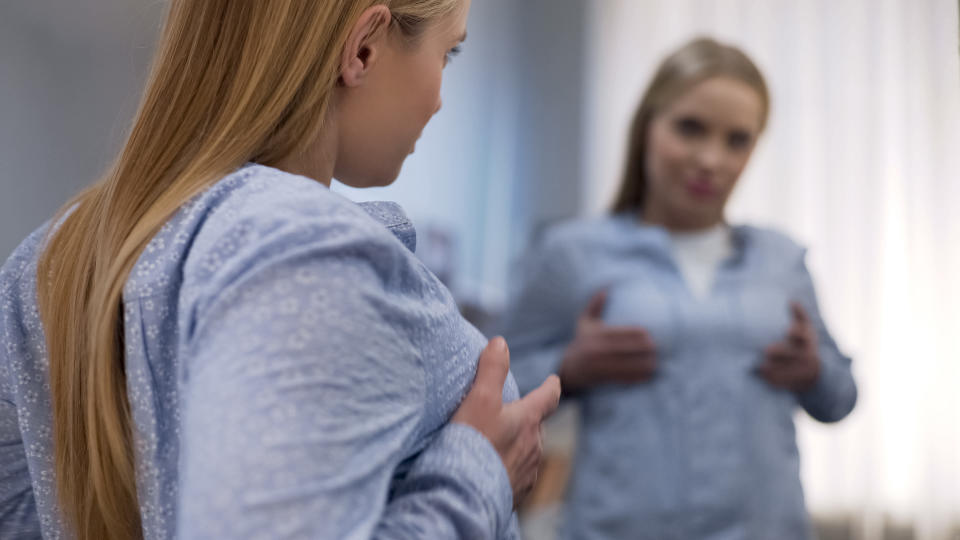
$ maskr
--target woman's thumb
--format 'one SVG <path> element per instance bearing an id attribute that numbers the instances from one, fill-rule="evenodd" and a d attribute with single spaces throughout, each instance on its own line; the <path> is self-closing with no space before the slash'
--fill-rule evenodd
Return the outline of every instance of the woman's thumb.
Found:
<path id="1" fill-rule="evenodd" d="M 502 399 L 502 392 L 509 370 L 510 363 L 509 350 L 506 341 L 501 337 L 494 337 L 487 345 L 480 356 L 474 381 L 473 388 L 480 390 L 480 394 L 485 396 L 489 393 L 491 399 L 495 397 L 499 403 Z"/>
<path id="2" fill-rule="evenodd" d="M 583 313 L 583 316 L 590 319 L 601 319 L 603 315 L 607 294 L 605 290 L 601 290 L 592 296 L 588 304 Z"/>

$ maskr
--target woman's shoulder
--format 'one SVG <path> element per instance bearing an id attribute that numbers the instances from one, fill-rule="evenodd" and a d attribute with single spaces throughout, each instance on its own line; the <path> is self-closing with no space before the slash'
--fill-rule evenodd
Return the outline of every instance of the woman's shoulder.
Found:
<path id="1" fill-rule="evenodd" d="M 752 249 L 763 254 L 775 257 L 791 257 L 802 256 L 807 249 L 787 233 L 776 228 L 745 224 L 733 227 L 734 235 L 745 240 Z"/>
<path id="2" fill-rule="evenodd" d="M 321 228 L 335 230 L 348 225 L 359 233 L 378 236 L 384 232 L 384 227 L 360 206 L 333 192 L 326 186 L 308 178 L 265 166 L 251 164 L 226 177 L 184 208 L 185 214 L 204 213 L 203 225 L 198 229 L 194 248 L 202 248 L 206 242 L 220 243 L 224 236 L 240 236 L 249 241 L 257 240 L 266 241 L 276 240 L 290 230 Z"/>
<path id="3" fill-rule="evenodd" d="M 208 284 L 218 276 L 228 279 L 277 258 L 312 249 L 333 251 L 366 250 L 380 257 L 403 250 L 399 234 L 390 234 L 403 223 L 402 212 L 387 205 L 378 205 L 379 215 L 374 215 L 314 180 L 262 165 L 250 164 L 228 175 L 184 205 L 163 227 L 149 244 L 128 281 L 126 290 L 127 296 L 143 296 L 167 285 L 169 276 L 182 276 L 184 286 Z"/>
<path id="4" fill-rule="evenodd" d="M 734 240 L 741 245 L 749 268 L 754 272 L 764 275 L 793 275 L 799 268 L 803 268 L 807 249 L 788 234 L 775 228 L 746 225 L 733 226 Z"/>
<path id="5" fill-rule="evenodd" d="M 24 275 L 29 275 L 31 269 L 36 268 L 37 261 L 42 252 L 49 227 L 49 221 L 35 230 L 18 245 L 0 268 L 0 298 L 6 296 L 18 287 Z"/>
<path id="6" fill-rule="evenodd" d="M 571 250 L 579 252 L 592 250 L 606 245 L 619 243 L 630 236 L 630 228 L 622 216 L 610 215 L 579 217 L 559 221 L 544 227 L 535 243 L 548 250 Z"/>

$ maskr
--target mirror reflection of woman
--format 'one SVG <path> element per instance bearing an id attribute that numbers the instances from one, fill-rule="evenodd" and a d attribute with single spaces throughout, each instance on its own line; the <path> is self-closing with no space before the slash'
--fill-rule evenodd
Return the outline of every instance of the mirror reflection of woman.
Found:
<path id="1" fill-rule="evenodd" d="M 581 414 L 581 430 L 566 499 L 561 537 L 572 539 L 808 539 L 812 534 L 801 487 L 793 415 L 798 406 L 822 422 L 838 422 L 853 410 L 857 393 L 848 358 L 839 351 L 821 319 L 803 248 L 778 231 L 727 223 L 725 207 L 766 125 L 770 102 L 766 82 L 751 60 L 736 48 L 699 38 L 666 57 L 645 93 L 632 124 L 623 183 L 612 212 L 604 218 L 566 223 L 551 229 L 526 264 L 526 277 L 504 325 L 512 346 L 514 372 L 522 388 L 538 382 L 547 373 L 559 373 L 566 398 L 577 401 Z"/>
<path id="2" fill-rule="evenodd" d="M 555 407 L 561 391 L 556 376 L 519 401 L 503 339 L 487 340 L 461 317 L 450 294 L 413 254 L 416 233 L 398 206 L 387 204 L 357 205 L 328 190 L 333 177 L 356 188 L 393 183 L 426 124 L 440 108 L 442 71 L 465 37 L 470 0 L 173 0 L 150 80 L 126 145 L 107 174 L 53 220 L 24 241 L 0 271 L 0 538 L 163 539 L 516 538 L 514 509 L 536 478 L 540 452 L 539 421 Z"/>

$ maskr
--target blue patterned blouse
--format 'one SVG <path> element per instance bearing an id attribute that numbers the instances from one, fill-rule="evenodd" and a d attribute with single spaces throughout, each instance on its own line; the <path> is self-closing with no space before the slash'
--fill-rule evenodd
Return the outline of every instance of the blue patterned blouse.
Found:
<path id="1" fill-rule="evenodd" d="M 223 539 L 514 538 L 517 533 L 509 478 L 492 444 L 470 427 L 447 423 L 472 382 L 484 337 L 461 317 L 448 290 L 414 257 L 415 231 L 397 206 L 383 203 L 357 206 L 314 181 L 258 165 L 249 165 L 228 176 L 184 206 L 153 239 L 131 273 L 123 294 L 127 389 L 133 416 L 139 501 L 145 538 Z M 57 508 L 53 470 L 48 367 L 35 293 L 36 263 L 45 232 L 42 228 L 26 240 L 0 270 L 0 538 L 68 538 Z M 505 401 L 519 397 L 512 376 L 504 387 Z"/>
<path id="2" fill-rule="evenodd" d="M 799 461 L 793 417 L 799 406 L 819 421 L 834 422 L 844 418 L 853 408 L 857 394 L 848 358 L 839 351 L 820 316 L 803 249 L 780 233 L 751 227 L 733 227 L 734 255 L 719 267 L 708 298 L 692 295 L 671 253 L 671 238 L 664 228 L 641 225 L 634 216 L 622 215 L 567 223 L 553 229 L 526 262 L 523 284 L 506 322 L 505 333 L 512 350 L 512 368 L 522 391 L 557 369 L 564 349 L 573 338 L 577 319 L 593 294 L 605 288 L 608 292 L 604 318 L 608 324 L 644 326 L 657 345 L 658 373 L 650 382 L 632 385 L 608 385 L 580 394 L 581 434 L 566 502 L 563 538 L 582 540 L 648 539 L 653 540 L 801 540 L 811 535 L 799 477 Z M 821 373 L 815 387 L 801 396 L 772 387 L 755 374 L 765 347 L 785 339 L 790 323 L 789 302 L 801 302 L 819 333 Z"/>

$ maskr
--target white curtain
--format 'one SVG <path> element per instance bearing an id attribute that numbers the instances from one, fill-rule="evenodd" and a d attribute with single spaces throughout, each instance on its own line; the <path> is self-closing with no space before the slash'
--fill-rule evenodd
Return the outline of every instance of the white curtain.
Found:
<path id="1" fill-rule="evenodd" d="M 956 0 L 599 0 L 591 3 L 586 114 L 588 131 L 583 187 L 584 213 L 599 213 L 609 204 L 619 179 L 629 119 L 646 83 L 663 55 L 694 35 L 707 34 L 737 44 L 756 60 L 770 82 L 773 98 L 772 122 L 731 204 L 730 218 L 780 228 L 811 248 L 808 257 L 827 322 L 843 348 L 853 355 L 861 396 L 855 414 L 837 426 L 824 426 L 799 417 L 804 482 L 811 511 L 819 517 L 849 520 L 853 538 L 880 539 L 891 525 L 910 528 L 917 539 L 952 539 L 960 536 L 960 217 L 960 70 L 958 66 L 958 6 Z"/>

